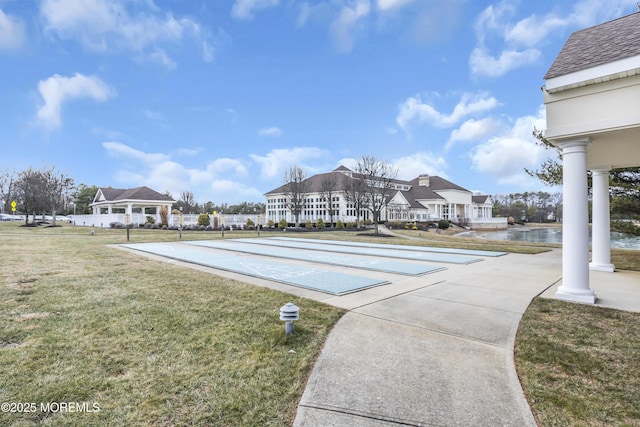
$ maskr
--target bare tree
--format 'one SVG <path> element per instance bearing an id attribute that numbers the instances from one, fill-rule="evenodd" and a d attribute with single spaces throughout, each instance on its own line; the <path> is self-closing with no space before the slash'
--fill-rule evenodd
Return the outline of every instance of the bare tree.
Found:
<path id="1" fill-rule="evenodd" d="M 360 217 L 361 211 L 367 206 L 367 196 L 366 186 L 361 179 L 351 179 L 347 181 L 344 187 L 345 197 L 347 203 L 355 210 L 356 222 L 357 228 L 360 228 Z"/>
<path id="2" fill-rule="evenodd" d="M 183 191 L 181 194 L 180 199 L 177 203 L 178 208 L 185 213 L 191 213 L 196 209 L 196 205 L 193 192 L 189 191 Z"/>
<path id="3" fill-rule="evenodd" d="M 0 206 L 0 212 L 5 212 L 5 210 L 9 210 L 10 203 L 15 197 L 13 194 L 14 189 L 13 189 L 16 179 L 15 172 L 10 172 L 5 168 L 0 174 L 0 203 L 3 203 Z"/>
<path id="4" fill-rule="evenodd" d="M 338 182 L 337 176 L 333 173 L 329 173 L 324 175 L 321 179 L 320 184 L 320 191 L 322 199 L 325 201 L 329 213 L 331 226 L 333 226 L 333 218 L 334 214 L 333 201 L 334 196 L 337 192 Z"/>
<path id="5" fill-rule="evenodd" d="M 379 229 L 378 225 L 382 211 L 386 206 L 393 191 L 393 181 L 396 177 L 398 172 L 394 166 L 373 156 L 363 156 L 357 163 L 355 171 L 362 183 L 367 195 L 367 208 L 372 215 L 375 227 L 375 233 L 379 234 Z"/>
<path id="6" fill-rule="evenodd" d="M 300 166 L 293 165 L 285 172 L 283 180 L 284 182 L 284 192 L 287 197 L 287 207 L 295 219 L 295 225 L 298 226 L 299 222 L 299 217 L 303 209 L 308 191 L 308 183 L 306 173 Z"/>
<path id="7" fill-rule="evenodd" d="M 74 187 L 74 179 L 56 170 L 53 165 L 51 167 L 40 172 L 44 187 L 44 195 L 46 196 L 47 204 L 52 216 L 52 225 L 56 226 L 56 214 L 65 201 L 65 195 Z"/>

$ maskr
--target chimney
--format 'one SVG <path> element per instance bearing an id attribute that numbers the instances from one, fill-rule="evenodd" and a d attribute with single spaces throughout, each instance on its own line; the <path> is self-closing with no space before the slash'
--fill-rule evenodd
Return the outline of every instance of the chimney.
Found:
<path id="1" fill-rule="evenodd" d="M 421 186 L 429 187 L 430 183 L 430 178 L 428 174 L 423 174 L 418 176 L 418 185 Z"/>

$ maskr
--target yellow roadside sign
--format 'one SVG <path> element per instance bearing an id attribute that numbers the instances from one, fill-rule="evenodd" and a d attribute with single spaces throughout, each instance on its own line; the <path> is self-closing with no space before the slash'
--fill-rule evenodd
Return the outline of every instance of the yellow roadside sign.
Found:
<path id="1" fill-rule="evenodd" d="M 14 199 L 11 203 L 12 212 L 15 212 L 16 210 L 16 208 L 17 204 L 15 200 Z"/>

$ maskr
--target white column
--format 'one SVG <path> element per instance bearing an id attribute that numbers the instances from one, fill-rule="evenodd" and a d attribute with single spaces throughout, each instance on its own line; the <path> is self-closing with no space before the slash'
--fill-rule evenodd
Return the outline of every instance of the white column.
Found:
<path id="1" fill-rule="evenodd" d="M 558 143 L 558 146 L 562 149 L 563 163 L 563 228 L 562 261 L 563 272 L 562 283 L 555 294 L 558 299 L 595 304 L 596 294 L 589 286 L 589 232 L 588 215 L 586 154 L 587 146 L 590 142 L 589 138 L 581 139 Z"/>
<path id="2" fill-rule="evenodd" d="M 610 253 L 610 216 L 609 193 L 609 174 L 610 168 L 592 169 L 592 192 L 593 196 L 592 203 L 592 261 L 589 269 L 608 272 L 613 272 L 615 268 L 611 262 Z"/>

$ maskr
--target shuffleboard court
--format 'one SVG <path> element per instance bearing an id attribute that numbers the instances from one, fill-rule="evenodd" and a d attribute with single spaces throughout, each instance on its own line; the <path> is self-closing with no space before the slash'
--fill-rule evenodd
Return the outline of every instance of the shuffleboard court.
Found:
<path id="1" fill-rule="evenodd" d="M 476 256 L 493 257 L 497 257 L 507 255 L 507 252 L 506 252 L 451 248 L 445 248 L 426 246 L 379 244 L 366 242 L 355 242 L 315 239 L 311 240 L 302 238 L 278 237 L 271 237 L 267 239 L 290 241 L 301 241 L 306 242 L 311 241 L 326 244 L 331 244 L 345 246 L 370 247 L 394 250 L 406 250 L 427 252 L 442 253 Z"/>
<path id="2" fill-rule="evenodd" d="M 124 244 L 120 246 L 127 248 L 173 259 L 246 275 L 262 278 L 335 295 L 342 295 L 389 283 L 385 280 L 327 271 L 319 269 L 290 265 L 282 263 L 262 261 L 254 258 L 248 258 L 231 255 L 226 256 L 210 252 L 202 248 L 188 248 L 177 245 L 157 243 L 141 243 L 139 244 Z"/>
<path id="3" fill-rule="evenodd" d="M 314 250 L 263 245 L 248 242 L 243 239 L 230 240 L 192 241 L 184 243 L 192 245 L 239 252 L 267 256 L 299 260 L 379 271 L 408 275 L 420 275 L 442 270 L 445 267 L 389 260 L 380 257 L 366 256 L 357 257 L 335 252 L 325 252 Z"/>
<path id="4" fill-rule="evenodd" d="M 393 245 L 383 245 L 383 247 L 375 247 L 347 245 L 342 245 L 336 241 L 331 244 L 323 243 L 316 243 L 316 240 L 306 239 L 270 238 L 260 239 L 256 238 L 248 239 L 235 239 L 233 241 L 275 246 L 280 246 L 299 249 L 303 249 L 359 255 L 378 256 L 388 258 L 399 258 L 407 260 L 430 261 L 430 262 L 460 264 L 468 264 L 481 261 L 482 258 L 465 256 L 417 251 L 413 250 L 411 246 L 407 249 L 396 250 Z"/>

